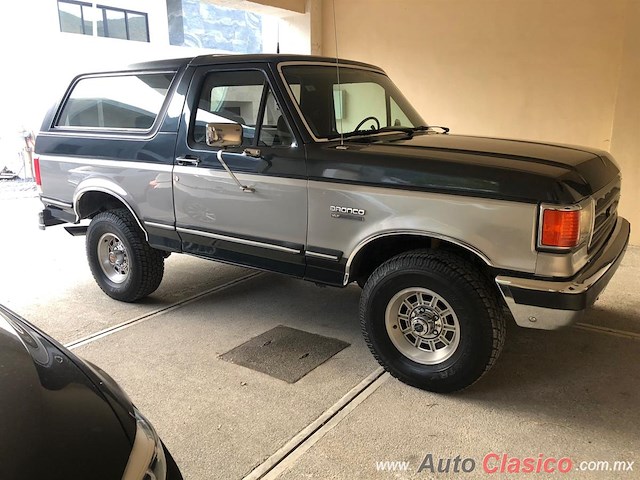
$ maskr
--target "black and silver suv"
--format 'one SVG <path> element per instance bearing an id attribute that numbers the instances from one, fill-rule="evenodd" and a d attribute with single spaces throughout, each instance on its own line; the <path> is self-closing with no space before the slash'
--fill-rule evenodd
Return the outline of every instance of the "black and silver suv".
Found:
<path id="1" fill-rule="evenodd" d="M 455 135 L 425 122 L 380 68 L 357 62 L 306 56 L 210 56 L 136 64 L 122 71 L 87 74 L 75 78 L 61 100 L 47 115 L 37 140 L 35 165 L 45 207 L 41 215 L 41 227 L 65 223 L 72 234 L 86 234 L 87 258 L 98 285 L 110 297 L 130 303 L 152 293 L 162 280 L 165 257 L 172 251 L 277 272 L 340 288 L 356 281 L 363 289 L 359 316 L 365 338 L 376 359 L 392 374 L 408 384 L 438 392 L 456 391 L 473 383 L 494 364 L 504 343 L 506 318 L 513 317 L 519 326 L 552 330 L 572 323 L 593 303 L 619 265 L 628 242 L 630 223 L 617 215 L 621 179 L 619 168 L 608 153 L 580 147 Z"/>

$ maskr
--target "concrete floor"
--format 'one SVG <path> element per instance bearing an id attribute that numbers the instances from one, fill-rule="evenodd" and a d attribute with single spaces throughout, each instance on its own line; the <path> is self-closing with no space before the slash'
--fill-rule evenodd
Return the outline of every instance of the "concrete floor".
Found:
<path id="1" fill-rule="evenodd" d="M 459 457 L 474 460 L 473 478 L 481 475 L 484 456 L 491 452 L 517 457 L 570 457 L 574 468 L 567 478 L 636 478 L 640 469 L 640 370 L 639 360 L 640 319 L 640 248 L 630 248 L 617 275 L 582 325 L 556 332 L 531 331 L 510 326 L 504 353 L 492 371 L 467 391 L 451 395 L 436 395 L 411 388 L 380 372 L 360 335 L 357 314 L 359 288 L 330 289 L 271 274 L 175 255 L 167 260 L 164 282 L 156 293 L 137 305 L 117 303 L 104 295 L 94 283 L 84 257 L 84 238 L 71 237 L 59 227 L 39 232 L 35 216 L 40 202 L 30 198 L 0 198 L 3 223 L 0 250 L 3 254 L 0 301 L 66 344 L 89 338 L 74 351 L 108 371 L 152 421 L 188 479 L 243 478 L 258 468 L 250 478 L 284 478 L 432 478 L 446 476 L 419 466 L 431 454 L 436 468 L 439 459 Z M 220 359 L 219 355 L 280 324 L 344 340 L 352 344 L 293 385 Z M 633 472 L 622 473 L 578 471 L 581 461 L 637 461 Z M 383 462 L 408 462 L 406 470 L 380 471 L 376 465 Z M 91 334 L 136 319 L 126 328 L 96 339 Z M 272 471 L 264 467 L 264 462 L 278 463 Z M 457 477 L 452 465 L 448 477 Z"/>

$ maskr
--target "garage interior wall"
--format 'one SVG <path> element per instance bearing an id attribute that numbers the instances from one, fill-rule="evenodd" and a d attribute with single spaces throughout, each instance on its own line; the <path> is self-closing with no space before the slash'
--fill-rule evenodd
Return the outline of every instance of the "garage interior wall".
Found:
<path id="1" fill-rule="evenodd" d="M 322 0 L 322 54 L 335 56 L 334 5 L 340 57 L 377 64 L 385 70 L 429 123 L 451 127 L 453 133 L 515 138 L 583 145 L 611 151 L 623 169 L 623 196 L 619 212 L 639 227 L 632 231 L 632 243 L 640 246 L 640 209 L 634 208 L 640 198 L 640 9 L 638 0 L 418 0 Z"/>

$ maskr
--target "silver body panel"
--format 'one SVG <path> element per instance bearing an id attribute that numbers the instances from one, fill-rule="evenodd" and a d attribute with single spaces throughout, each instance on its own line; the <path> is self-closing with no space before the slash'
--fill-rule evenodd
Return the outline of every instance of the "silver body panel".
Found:
<path id="1" fill-rule="evenodd" d="M 577 248 L 564 252 L 559 253 L 539 252 L 535 270 L 535 275 L 550 277 L 556 277 L 560 278 L 573 276 L 585 266 L 593 255 L 598 252 L 589 251 L 591 246 L 591 238 L 587 241 Z M 619 176 L 616 179 L 594 194 L 592 198 L 597 199 L 605 196 L 615 187 L 620 185 L 621 180 Z M 591 202 L 591 197 L 582 202 L 585 203 Z M 614 209 L 613 214 L 617 214 L 616 209 Z M 593 232 L 593 223 L 590 228 Z"/>
<path id="2" fill-rule="evenodd" d="M 176 223 L 179 227 L 188 227 L 193 230 L 225 232 L 232 236 L 248 236 L 306 245 L 307 207 L 307 184 L 306 180 L 290 179 L 260 175 L 235 173 L 239 180 L 249 186 L 255 188 L 253 192 L 242 191 L 225 170 L 211 169 L 186 166 L 176 166 L 174 170 L 174 192 Z"/>
<path id="3" fill-rule="evenodd" d="M 46 203 L 58 206 L 69 205 L 75 207 L 84 193 L 91 191 L 110 193 L 127 204 L 143 225 L 173 230 L 174 223 L 195 230 L 218 230 L 233 235 L 267 238 L 341 251 L 347 259 L 347 270 L 357 252 L 369 242 L 381 237 L 396 234 L 414 234 L 443 239 L 460 245 L 476 254 L 492 267 L 560 278 L 573 275 L 588 262 L 587 245 L 573 252 L 558 254 L 537 252 L 534 246 L 537 205 L 488 199 L 315 181 L 307 182 L 302 180 L 238 173 L 238 178 L 257 189 L 254 193 L 241 191 L 226 172 L 222 170 L 137 162 L 51 156 L 42 155 L 40 159 L 42 176 L 46 179 Z M 332 217 L 330 210 L 331 205 L 349 205 L 367 211 L 361 221 Z M 175 218 L 172 212 L 175 200 Z"/>
<path id="4" fill-rule="evenodd" d="M 619 218 L 609 239 L 598 253 L 598 257 L 594 261 L 582 274 L 573 279 L 556 281 L 530 278 L 523 278 L 500 275 L 496 277 L 496 282 L 503 297 L 517 324 L 523 327 L 550 330 L 556 329 L 570 325 L 579 319 L 590 305 L 578 310 L 554 309 L 541 306 L 518 303 L 514 297 L 513 289 L 527 290 L 534 292 L 543 292 L 567 297 L 585 295 L 592 289 L 597 296 L 607 285 L 610 277 L 624 257 L 629 236 L 629 224 L 625 219 Z M 624 244 L 624 248 L 620 251 L 620 243 Z M 592 295 L 594 302 L 596 297 Z"/>
<path id="5" fill-rule="evenodd" d="M 308 244 L 345 252 L 344 256 L 350 259 L 367 243 L 383 235 L 404 234 L 413 234 L 445 239 L 473 251 L 489 265 L 497 268 L 534 273 L 537 255 L 533 246 L 537 209 L 535 205 L 520 203 L 460 196 L 326 182 L 309 181 L 309 221 Z M 331 217 L 330 205 L 346 205 L 367 211 L 362 221 Z"/>
<path id="6" fill-rule="evenodd" d="M 173 226 L 174 222 L 171 176 L 172 165 L 160 164 L 125 160 L 121 161 L 78 157 L 40 155 L 40 166 L 43 183 L 44 196 L 54 201 L 49 204 L 70 203 L 77 215 L 77 205 L 84 194 L 93 191 L 111 194 L 123 202 L 131 210 L 142 225 L 148 220 L 165 225 Z"/>

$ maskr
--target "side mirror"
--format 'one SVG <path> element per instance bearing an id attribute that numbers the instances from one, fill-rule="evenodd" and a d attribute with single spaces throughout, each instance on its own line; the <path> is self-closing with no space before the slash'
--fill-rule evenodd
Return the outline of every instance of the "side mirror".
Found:
<path id="1" fill-rule="evenodd" d="M 238 146 L 242 145 L 243 139 L 242 125 L 235 123 L 206 123 L 206 145 L 214 147 L 221 147 Z"/>

